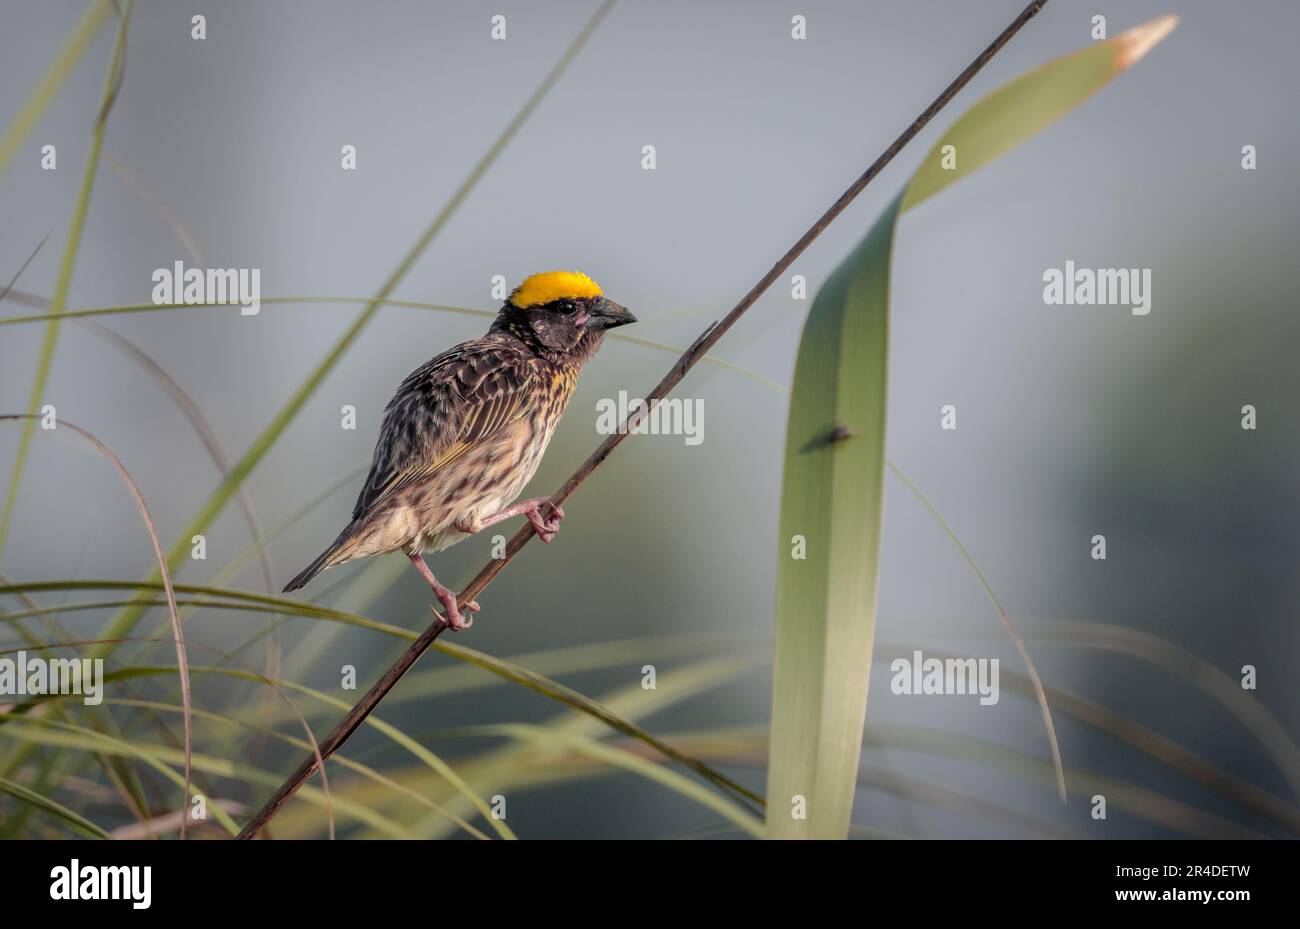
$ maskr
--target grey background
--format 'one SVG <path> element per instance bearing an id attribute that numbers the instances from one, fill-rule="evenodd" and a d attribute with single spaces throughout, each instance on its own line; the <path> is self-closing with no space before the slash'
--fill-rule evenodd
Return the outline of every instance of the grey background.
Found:
<path id="1" fill-rule="evenodd" d="M 1042 135 L 905 216 L 894 256 L 889 455 L 932 497 L 1018 620 L 1108 623 L 1157 633 L 1230 674 L 1257 665 L 1260 702 L 1296 733 L 1297 328 L 1292 280 L 1297 243 L 1295 4 L 1053 1 L 797 263 L 813 293 L 891 199 L 945 126 L 983 94 L 1044 61 L 1089 44 L 1092 15 L 1106 14 L 1111 35 L 1173 9 L 1182 25 L 1144 61 Z M 1020 1 L 645 3 L 623 0 L 398 289 L 395 297 L 492 310 L 491 277 L 578 266 L 644 320 L 629 333 L 682 345 L 731 306 L 831 201 L 1020 9 Z M 263 295 L 371 296 L 594 11 L 595 2 L 143 3 L 131 21 L 125 79 L 104 146 L 188 230 L 211 267 L 260 267 Z M 488 592 L 468 644 L 495 654 L 691 631 L 730 633 L 762 650 L 770 636 L 785 396 L 736 373 L 702 365 L 680 390 L 705 402 L 704 444 L 668 437 L 633 438 L 575 497 L 558 543 L 531 546 Z M 227 308 L 108 317 L 104 322 L 156 357 L 197 401 L 232 457 L 241 454 L 360 311 L 359 306 L 267 306 L 254 318 Z M 387 307 L 370 325 L 246 484 L 265 523 L 275 523 L 370 453 L 382 406 L 407 370 L 486 327 L 484 320 Z M 193 431 L 154 381 L 103 340 L 65 323 L 47 396 L 63 417 L 91 428 L 127 462 L 170 544 L 219 480 Z M 137 577 L 150 567 L 149 543 L 115 474 L 77 442 L 37 435 L 1 571 L 12 577 Z M 1022 668 L 976 580 L 919 502 L 889 478 L 879 640 L 1003 658 L 1003 672 Z M 44 235 L 53 234 L 17 287 L 50 295 L 112 46 L 107 28 L 0 181 L 0 279 L 8 280 Z M 1256 739 L 1187 681 L 1126 656 L 1057 648 L 1029 640 L 1045 679 L 1153 728 L 1224 768 L 1292 801 L 1285 780 Z M 148 302 L 152 270 L 189 257 L 157 209 L 104 163 L 99 172 L 69 303 L 81 307 Z M 711 825 L 710 814 L 642 781 L 623 775 L 518 799 L 510 820 L 522 836 L 674 836 Z M 1092 823 L 1083 797 L 1060 809 L 1050 788 L 998 767 L 868 748 L 864 760 L 1103 837 L 1175 835 L 1113 808 L 1107 823 Z M 960 698 L 895 698 L 885 666 L 874 671 L 868 719 L 971 734 L 1046 758 L 1037 706 L 1008 692 L 994 709 Z M 595 445 L 595 400 L 652 387 L 671 355 L 611 342 L 589 369 L 532 490 L 549 493 Z M 0 121 L 17 112 L 84 6 L 59 2 L 1 4 Z M 1058 716 L 1066 763 L 1172 796 L 1269 835 L 1273 830 L 1119 743 Z M 788 385 L 807 304 L 774 287 L 719 347 L 718 355 Z M 1153 312 L 1143 319 L 1116 307 L 1044 307 L 1041 274 L 1070 258 L 1080 266 L 1153 268 Z M 771 672 L 765 667 L 646 720 L 654 732 L 766 723 Z M 408 705 L 390 716 L 413 733 L 468 722 L 550 718 L 556 708 L 532 694 L 502 687 L 470 697 Z M 926 836 L 1019 835 L 1018 830 L 863 790 L 854 817 L 860 824 Z M 351 509 L 351 486 L 316 509 L 271 547 L 281 585 L 333 537 Z M 0 410 L 25 410 L 44 326 L 0 328 Z M 338 663 L 355 663 L 366 683 L 393 657 L 389 644 L 350 630 L 301 673 L 314 686 L 336 686 Z M 428 620 L 421 580 L 397 564 L 379 575 L 367 615 L 416 629 Z M 233 505 L 209 532 L 209 562 L 187 565 L 180 577 L 198 581 L 248 542 Z M 228 648 L 257 626 L 248 616 L 205 612 L 188 626 L 195 639 Z M 450 583 L 464 582 L 489 553 L 485 537 L 439 555 L 432 565 Z M 565 681 L 594 696 L 635 683 L 643 660 Z M 0 430 L 0 462 L 12 462 L 19 429 Z M 958 405 L 958 431 L 939 430 L 939 406 Z M 489 41 L 489 16 L 507 15 L 509 39 Z M 357 145 L 359 171 L 340 171 L 341 145 Z M 1258 432 L 1238 428 L 1243 403 L 1259 408 Z M 1093 533 L 1108 536 L 1108 561 L 1088 558 Z M 40 146 L 58 146 L 58 171 L 40 170 Z M 207 41 L 189 39 L 192 13 L 208 16 Z M 338 428 L 341 404 L 360 411 L 355 433 Z M 808 16 L 808 40 L 789 39 L 794 12 Z M 1240 169 L 1242 145 L 1258 147 L 1259 170 Z M 658 170 L 640 170 L 643 144 L 657 146 Z M 80 613 L 71 620 L 90 634 L 104 618 Z M 289 625 L 289 653 L 310 628 Z M 736 772 L 761 790 L 761 771 Z M 235 583 L 257 589 L 252 568 Z"/>

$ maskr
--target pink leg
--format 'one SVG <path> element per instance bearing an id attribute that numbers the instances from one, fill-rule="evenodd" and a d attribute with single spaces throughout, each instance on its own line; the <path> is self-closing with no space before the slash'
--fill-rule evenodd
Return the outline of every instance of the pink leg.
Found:
<path id="1" fill-rule="evenodd" d="M 548 498 L 533 498 L 515 504 L 481 520 L 479 529 L 485 528 L 515 516 L 526 515 L 542 542 L 548 543 L 555 537 L 565 513 L 562 507 L 556 506 L 552 507 Z M 554 510 L 549 517 L 543 517 L 541 513 L 543 506 Z"/>
<path id="2" fill-rule="evenodd" d="M 458 606 L 456 594 L 439 582 L 421 555 L 407 552 L 408 558 L 429 584 L 446 612 L 446 623 L 455 632 L 472 625 L 472 617 L 463 617 Z M 469 601 L 462 605 L 470 613 L 479 611 L 480 607 L 475 601 Z"/>

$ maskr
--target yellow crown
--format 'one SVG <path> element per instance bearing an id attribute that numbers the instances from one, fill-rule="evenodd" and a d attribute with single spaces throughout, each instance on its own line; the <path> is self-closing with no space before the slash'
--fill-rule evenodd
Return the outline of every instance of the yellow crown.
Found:
<path id="1" fill-rule="evenodd" d="M 550 303 L 565 298 L 591 298 L 601 296 L 603 291 L 596 282 L 583 273 L 574 271 L 553 271 L 531 275 L 511 292 L 509 302 L 514 306 L 521 309 Z"/>

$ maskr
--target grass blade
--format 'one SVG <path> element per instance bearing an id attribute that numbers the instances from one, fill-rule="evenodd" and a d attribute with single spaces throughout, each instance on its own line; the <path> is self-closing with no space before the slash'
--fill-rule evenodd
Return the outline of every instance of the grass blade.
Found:
<path id="1" fill-rule="evenodd" d="M 435 647 L 441 651 L 459 658 L 595 718 L 614 730 L 638 740 L 654 749 L 664 756 L 684 765 L 732 797 L 760 805 L 764 802 L 762 797 L 713 768 L 675 748 L 597 702 L 559 683 L 520 666 L 466 647 L 450 643 L 435 643 Z"/>
<path id="2" fill-rule="evenodd" d="M 68 824 L 78 831 L 92 838 L 106 839 L 110 838 L 109 834 L 79 814 L 56 802 L 11 780 L 0 778 L 0 792 L 7 793 L 22 802 L 52 815 Z"/>
<path id="3" fill-rule="evenodd" d="M 574 732 L 567 732 L 550 727 L 522 724 L 497 724 L 477 727 L 481 735 L 503 735 L 519 741 L 532 741 L 551 747 L 558 745 L 587 756 L 596 761 L 637 774 L 672 790 L 679 795 L 695 802 L 726 819 L 754 837 L 762 838 L 762 823 L 748 812 L 719 794 L 676 772 L 625 748 L 614 746 Z"/>
<path id="4" fill-rule="evenodd" d="M 638 683 L 600 696 L 600 704 L 627 720 L 635 720 L 654 713 L 661 713 L 699 694 L 714 690 L 734 680 L 755 665 L 754 660 L 728 657 L 707 659 L 660 675 L 655 691 L 646 691 Z M 529 783 L 538 766 L 554 755 L 554 751 L 546 747 L 515 744 L 500 748 L 466 763 L 464 770 L 467 778 L 492 793 L 509 792 L 517 786 Z M 598 738 L 601 733 L 601 721 L 589 715 L 577 716 L 565 713 L 549 720 L 549 731 Z M 446 823 L 426 817 L 424 821 L 416 826 L 416 831 L 429 837 L 438 837 L 446 833 Z M 654 747 L 643 744 L 643 755 L 657 759 L 667 757 Z M 433 741 L 441 736 L 427 733 L 421 739 Z M 748 805 L 747 800 L 736 806 L 738 814 Z"/>
<path id="5" fill-rule="evenodd" d="M 419 805 L 445 816 L 467 833 L 478 839 L 488 839 L 486 835 L 466 821 L 441 807 L 424 795 L 375 769 L 336 753 L 330 759 L 340 766 L 356 773 L 375 784 L 385 787 L 410 799 Z M 313 751 L 313 742 L 293 737 L 263 726 L 258 726 L 233 716 L 195 708 L 194 717 L 223 724 L 231 728 L 248 729 L 265 738 L 282 742 L 302 750 Z M 107 702 L 119 705 L 174 713 L 183 712 L 183 708 L 172 704 L 155 701 L 124 699 L 115 699 Z"/>
<path id="6" fill-rule="evenodd" d="M 184 764 L 183 753 L 167 746 L 112 738 L 83 727 L 23 716 L 5 729 L 8 735 L 40 744 L 136 758 L 179 786 L 184 778 L 172 767 Z M 277 776 L 233 759 L 194 754 L 193 761 L 195 769 L 220 778 L 236 779 L 259 784 L 273 784 L 278 782 Z M 392 838 L 411 839 L 415 837 L 406 827 L 361 805 L 338 799 L 334 802 L 335 810 L 379 831 Z M 238 827 L 220 804 L 208 803 L 208 809 L 213 818 L 232 836 L 238 831 Z M 314 787 L 306 786 L 297 795 L 314 804 L 324 806 L 323 794 Z M 12 714 L 0 712 L 0 719 L 11 718 Z"/>
<path id="7" fill-rule="evenodd" d="M 57 55 L 51 62 L 41 80 L 0 139 L 0 174 L 4 171 L 18 150 L 39 121 L 45 110 L 56 96 L 98 34 L 99 30 L 113 7 L 108 0 L 92 0 Z"/>
<path id="8" fill-rule="evenodd" d="M 189 808 L 191 780 L 192 722 L 190 715 L 191 696 L 187 654 L 170 571 L 165 561 L 154 521 L 137 484 L 119 458 L 95 436 L 83 428 L 64 420 L 61 425 L 72 430 L 92 444 L 113 466 L 126 485 L 136 505 L 151 541 L 168 607 L 177 658 L 177 667 L 185 712 L 184 725 L 184 742 L 185 770 L 182 809 Z M 18 415 L 0 415 L 0 421 L 25 420 L 25 424 L 32 424 L 34 417 Z M 186 838 L 186 820 L 181 820 L 181 838 Z"/>
<path id="9" fill-rule="evenodd" d="M 101 109 L 92 130 L 92 140 L 49 308 L 47 328 L 39 357 L 28 408 L 30 415 L 38 412 L 52 365 L 60 327 L 61 315 L 65 308 L 97 170 L 109 111 L 118 91 L 125 54 L 125 38 L 133 0 L 126 0 L 119 23 L 117 37 L 105 84 Z M 0 556 L 3 556 L 8 531 L 35 425 L 34 419 L 28 419 L 24 424 L 3 510 L 0 514 Z M 0 168 L 3 168 L 3 152 L 0 152 Z"/>

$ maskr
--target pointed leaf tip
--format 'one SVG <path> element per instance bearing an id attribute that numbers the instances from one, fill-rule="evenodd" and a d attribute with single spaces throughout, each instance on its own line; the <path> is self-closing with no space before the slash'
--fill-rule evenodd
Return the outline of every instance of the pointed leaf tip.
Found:
<path id="1" fill-rule="evenodd" d="M 1179 24 L 1179 17 L 1174 14 L 1168 14 L 1124 32 L 1115 39 L 1118 51 L 1116 66 L 1121 70 L 1129 68 L 1143 57 L 1147 52 L 1166 37 Z"/>

